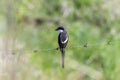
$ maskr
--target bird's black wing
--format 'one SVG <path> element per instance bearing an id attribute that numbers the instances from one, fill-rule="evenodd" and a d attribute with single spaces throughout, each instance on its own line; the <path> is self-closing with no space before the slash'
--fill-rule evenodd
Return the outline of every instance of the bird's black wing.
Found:
<path id="1" fill-rule="evenodd" d="M 63 32 L 59 34 L 58 39 L 59 46 L 62 48 L 65 48 L 67 44 L 68 40 L 68 36 L 66 32 Z"/>

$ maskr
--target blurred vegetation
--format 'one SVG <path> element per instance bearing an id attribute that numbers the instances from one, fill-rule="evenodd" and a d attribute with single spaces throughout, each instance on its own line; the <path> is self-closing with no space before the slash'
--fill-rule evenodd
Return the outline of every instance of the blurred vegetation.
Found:
<path id="1" fill-rule="evenodd" d="M 14 7 L 15 11 L 14 15 L 17 25 L 16 27 L 17 31 L 13 32 L 16 34 L 17 42 L 17 43 L 14 48 L 15 50 L 15 55 L 19 54 L 19 59 L 16 70 L 16 79 L 14 80 L 120 80 L 120 60 L 119 56 L 120 40 L 120 14 L 116 16 L 110 12 L 111 7 L 107 8 L 104 7 L 105 3 L 106 0 L 15 0 L 13 8 Z M 61 67 L 61 56 L 60 51 L 54 50 L 52 50 L 58 47 L 57 40 L 58 33 L 55 30 L 57 26 L 62 25 L 64 25 L 67 30 L 69 34 L 69 42 L 66 50 L 65 59 L 65 67 L 63 70 Z M 6 26 L 6 15 L 7 11 L 6 8 L 7 2 L 3 0 L 1 0 L 0 7 L 0 29 L 1 27 L 0 33 L 4 35 L 4 31 L 5 31 L 4 27 Z M 1 80 L 6 80 L 6 76 L 4 79 L 4 76 L 0 76 Z M 20 47 L 20 50 L 17 49 Z"/>

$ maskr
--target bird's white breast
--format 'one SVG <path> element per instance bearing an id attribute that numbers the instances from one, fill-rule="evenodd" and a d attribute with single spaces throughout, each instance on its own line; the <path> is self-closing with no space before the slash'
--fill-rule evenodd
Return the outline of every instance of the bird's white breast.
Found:
<path id="1" fill-rule="evenodd" d="M 59 33 L 63 32 L 63 30 L 59 30 Z"/>

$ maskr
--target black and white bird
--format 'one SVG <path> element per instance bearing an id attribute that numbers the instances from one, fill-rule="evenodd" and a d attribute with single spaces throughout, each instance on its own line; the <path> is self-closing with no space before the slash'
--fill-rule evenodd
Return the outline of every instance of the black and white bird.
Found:
<path id="1" fill-rule="evenodd" d="M 66 30 L 63 26 L 59 26 L 56 30 L 57 31 L 59 31 L 58 40 L 59 48 L 61 52 L 62 56 L 62 68 L 64 68 L 64 59 L 65 53 L 65 49 L 67 45 L 69 37 L 68 38 L 68 34 Z"/>

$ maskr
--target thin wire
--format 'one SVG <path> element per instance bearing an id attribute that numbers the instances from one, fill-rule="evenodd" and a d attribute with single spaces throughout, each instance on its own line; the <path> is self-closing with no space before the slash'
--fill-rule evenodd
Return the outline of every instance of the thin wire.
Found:
<path id="1" fill-rule="evenodd" d="M 98 46 L 105 46 L 110 45 L 119 44 L 117 42 L 107 41 L 108 42 L 100 43 L 96 43 L 92 44 L 86 43 L 82 45 L 68 46 L 67 49 L 80 48 L 86 48 Z M 49 51 L 56 51 L 60 49 L 58 48 L 49 48 L 47 49 L 41 49 L 39 50 L 37 49 L 31 50 L 35 53 L 42 51 L 44 52 Z M 12 52 L 20 51 L 18 52 L 23 51 L 28 50 L 26 49 L 18 49 L 16 50 L 8 50 L 10 51 L 14 51 Z M 0 50 L 0 51 L 4 51 L 5 50 Z"/>
<path id="2" fill-rule="evenodd" d="M 86 48 L 98 46 L 102 46 L 113 45 L 113 42 L 109 41 L 105 43 L 103 44 L 104 43 L 99 44 L 101 43 L 90 44 L 86 43 L 82 45 L 72 46 L 68 46 L 67 49 L 80 48 Z M 40 50 L 45 52 L 48 51 L 56 51 L 60 49 L 58 48 L 49 48 L 51 49 L 46 49 Z M 34 51 L 32 52 L 40 52 L 36 50 Z"/>
<path id="3" fill-rule="evenodd" d="M 72 46 L 68 48 L 80 48 L 78 47 L 85 48 L 97 46 L 100 46 L 111 45 L 111 42 L 108 42 L 104 44 L 100 43 L 102 44 L 94 43 L 96 44 L 90 44 L 86 43 L 80 46 L 81 45 L 76 46 Z"/>

